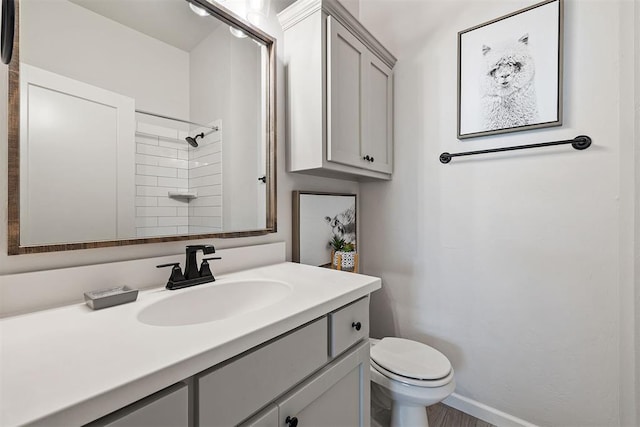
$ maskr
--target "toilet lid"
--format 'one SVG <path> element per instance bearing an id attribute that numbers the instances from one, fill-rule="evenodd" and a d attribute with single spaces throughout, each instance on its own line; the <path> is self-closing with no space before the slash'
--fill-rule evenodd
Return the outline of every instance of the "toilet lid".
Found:
<path id="1" fill-rule="evenodd" d="M 433 380 L 440 379 L 448 375 L 451 371 L 451 365 L 448 359 L 442 353 L 427 345 L 417 342 L 405 339 L 392 337 L 386 337 L 371 348 L 371 359 L 384 369 L 401 376 L 422 380 Z"/>

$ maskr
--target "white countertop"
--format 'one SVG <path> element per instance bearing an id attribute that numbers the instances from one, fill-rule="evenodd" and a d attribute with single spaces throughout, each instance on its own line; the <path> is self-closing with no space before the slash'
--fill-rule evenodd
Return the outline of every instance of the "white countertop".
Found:
<path id="1" fill-rule="evenodd" d="M 168 291 L 163 288 L 140 292 L 136 302 L 94 311 L 84 304 L 80 304 L 13 317 L 0 320 L 0 425 L 7 426 L 30 424 L 53 425 L 80 425 L 98 418 L 321 316 L 380 288 L 380 278 L 291 263 L 284 263 L 218 276 L 216 282 L 176 291 Z M 150 304 L 180 292 L 188 292 L 204 287 L 242 280 L 277 280 L 291 284 L 292 292 L 283 299 L 268 307 L 222 320 L 185 326 L 149 326 L 137 320 L 138 313 Z"/>

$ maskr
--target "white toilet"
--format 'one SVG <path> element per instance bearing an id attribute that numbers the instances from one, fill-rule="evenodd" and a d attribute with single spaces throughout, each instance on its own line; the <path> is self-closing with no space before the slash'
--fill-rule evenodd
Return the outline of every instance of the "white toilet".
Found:
<path id="1" fill-rule="evenodd" d="M 448 359 L 442 353 L 427 345 L 415 341 L 392 337 L 387 337 L 380 340 L 371 339 L 371 361 L 370 365 L 372 388 L 372 401 L 380 401 L 381 397 L 378 393 L 391 400 L 391 427 L 417 427 L 428 426 L 426 407 L 441 401 L 452 393 L 455 388 L 454 371 Z"/>

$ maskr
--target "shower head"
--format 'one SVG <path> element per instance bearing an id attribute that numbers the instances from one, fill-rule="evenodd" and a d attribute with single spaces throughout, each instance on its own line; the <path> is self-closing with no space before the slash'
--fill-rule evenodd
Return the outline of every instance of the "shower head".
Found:
<path id="1" fill-rule="evenodd" d="M 189 136 L 185 138 L 186 142 L 195 148 L 198 147 L 198 143 L 196 142 L 197 138 L 204 138 L 204 133 L 200 133 L 192 137 Z"/>

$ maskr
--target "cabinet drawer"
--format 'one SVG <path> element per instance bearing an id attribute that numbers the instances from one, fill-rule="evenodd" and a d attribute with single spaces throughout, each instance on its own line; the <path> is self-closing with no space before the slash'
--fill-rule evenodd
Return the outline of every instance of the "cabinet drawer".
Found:
<path id="1" fill-rule="evenodd" d="M 329 357 L 335 357 L 357 342 L 369 336 L 369 297 L 367 296 L 328 315 L 329 321 Z"/>
<path id="2" fill-rule="evenodd" d="M 225 365 L 198 376 L 199 426 L 227 426 L 236 425 L 305 378 L 327 363 L 327 322 L 324 317 L 302 328 L 255 350 Z"/>
<path id="3" fill-rule="evenodd" d="M 272 404 L 250 419 L 241 424 L 239 427 L 279 427 L 278 422 L 278 407 L 276 404 Z"/>
<path id="4" fill-rule="evenodd" d="M 179 383 L 157 393 L 132 404 L 100 419 L 86 425 L 84 427 L 126 427 L 149 426 L 165 426 L 169 427 L 178 426 L 185 426 L 189 425 L 189 396 L 187 384 Z"/>

